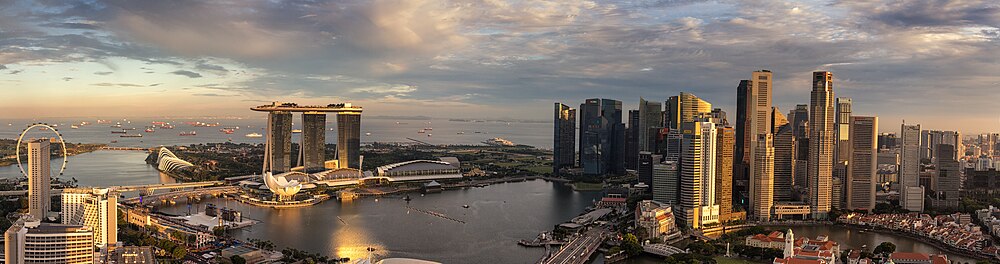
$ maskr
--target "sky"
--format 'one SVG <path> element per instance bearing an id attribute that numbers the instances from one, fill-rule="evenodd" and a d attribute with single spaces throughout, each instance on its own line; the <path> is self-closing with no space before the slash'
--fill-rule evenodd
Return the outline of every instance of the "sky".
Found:
<path id="1" fill-rule="evenodd" d="M 902 119 L 929 129 L 960 130 L 965 133 L 1000 132 L 1000 3 L 994 0 L 850 1 L 790 1 L 770 0 L 692 1 L 680 0 L 592 1 L 570 0 L 348 0 L 344 1 L 174 0 L 56 0 L 22 1 L 0 0 L 0 118 L 188 116 L 255 116 L 247 108 L 276 101 L 318 104 L 349 102 L 365 107 L 366 115 L 419 115 L 450 118 L 503 118 L 550 120 L 554 101 L 576 106 L 586 98 L 622 99 L 626 108 L 636 108 L 639 98 L 660 102 L 683 91 L 693 93 L 734 115 L 737 84 L 758 69 L 774 71 L 774 104 L 784 112 L 809 101 L 811 71 L 833 71 L 835 96 L 853 97 L 855 115 L 879 115 L 881 131 L 896 131 Z"/>

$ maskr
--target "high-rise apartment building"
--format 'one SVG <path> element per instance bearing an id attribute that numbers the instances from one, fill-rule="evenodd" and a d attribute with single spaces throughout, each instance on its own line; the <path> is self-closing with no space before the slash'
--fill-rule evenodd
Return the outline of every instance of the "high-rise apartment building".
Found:
<path id="1" fill-rule="evenodd" d="M 555 103 L 554 115 L 553 150 L 553 173 L 559 175 L 562 168 L 571 168 L 575 166 L 575 156 L 576 118 L 576 110 L 566 105 L 559 103 Z"/>
<path id="2" fill-rule="evenodd" d="M 849 168 L 847 173 L 846 186 L 846 210 L 864 210 L 869 211 L 873 210 L 876 203 L 875 194 L 877 179 L 876 175 L 877 171 L 878 145 L 877 139 L 878 131 L 878 118 L 873 116 L 852 116 L 850 124 L 850 141 L 852 145 L 851 149 L 852 155 L 848 162 Z"/>
<path id="3" fill-rule="evenodd" d="M 27 146 L 28 156 L 27 169 L 28 189 L 28 214 L 38 219 L 44 219 L 46 215 L 50 210 L 51 204 L 51 189 L 50 143 L 49 139 L 36 139 L 28 142 Z"/>
<path id="4" fill-rule="evenodd" d="M 813 86 L 811 94 L 809 123 L 810 127 L 808 174 L 809 185 L 808 189 L 811 214 L 813 219 L 826 219 L 831 208 L 832 176 L 834 149 L 834 104 L 833 73 L 824 71 L 813 72 Z"/>
<path id="5" fill-rule="evenodd" d="M 900 195 L 900 204 L 902 208 L 911 211 L 922 212 L 924 207 L 924 188 L 920 185 L 919 179 L 921 144 L 921 129 L 919 124 L 915 125 L 906 125 L 905 123 L 901 125 L 900 137 L 901 141 L 901 151 L 899 175 Z"/>
<path id="6" fill-rule="evenodd" d="M 595 99 L 586 100 L 580 107 L 579 158 L 584 174 L 593 175 L 604 175 L 610 173 L 623 174 L 625 167 L 624 161 L 625 151 L 624 125 L 622 121 L 622 106 L 620 101 L 607 99 Z"/>
<path id="7" fill-rule="evenodd" d="M 353 113 L 342 112 L 337 114 L 338 138 L 337 148 L 338 158 L 338 163 L 341 168 L 348 168 L 361 169 L 360 143 L 361 112 Z"/>
<path id="8" fill-rule="evenodd" d="M 95 263 L 94 234 L 89 227 L 76 225 L 67 225 L 43 223 L 33 216 L 27 215 L 16 221 L 4 234 L 4 263 L 11 264 L 38 263 Z"/>
<path id="9" fill-rule="evenodd" d="M 71 225 L 80 225 L 88 227 L 92 230 L 94 246 L 104 248 L 117 242 L 117 204 L 118 194 L 110 191 L 109 189 L 82 189 L 70 188 L 63 190 L 62 199 L 62 224 Z"/>
<path id="10" fill-rule="evenodd" d="M 275 111 L 268 114 L 268 129 L 267 129 L 269 145 L 267 160 L 265 161 L 270 167 L 270 171 L 276 174 L 291 171 L 291 147 L 292 113 L 284 111 Z"/>
<path id="11" fill-rule="evenodd" d="M 774 191 L 774 155 L 773 136 L 769 133 L 758 135 L 758 139 L 754 140 L 756 144 L 754 154 L 755 154 L 753 167 L 755 171 L 751 180 L 751 204 L 749 212 L 753 219 L 764 222 L 770 221 L 771 210 L 773 203 Z"/>
<path id="12" fill-rule="evenodd" d="M 302 135 L 301 155 L 302 159 L 300 164 L 304 167 L 304 171 L 309 173 L 321 171 L 325 169 L 326 156 L 325 155 L 326 113 L 313 113 L 307 112 L 302 114 Z"/>

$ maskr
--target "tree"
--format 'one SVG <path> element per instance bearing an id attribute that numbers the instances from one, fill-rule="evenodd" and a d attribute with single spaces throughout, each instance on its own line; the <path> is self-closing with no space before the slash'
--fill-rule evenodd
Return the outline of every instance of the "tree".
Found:
<path id="1" fill-rule="evenodd" d="M 231 262 L 234 264 L 246 264 L 246 260 L 242 257 L 238 255 L 234 255 L 230 257 Z"/>
<path id="2" fill-rule="evenodd" d="M 875 247 L 873 251 L 874 256 L 875 255 L 881 255 L 885 254 L 885 255 L 893 253 L 896 249 L 896 245 L 890 242 L 882 242 L 882 243 Z"/>
<path id="3" fill-rule="evenodd" d="M 187 253 L 185 248 L 181 246 L 175 246 L 171 252 L 171 256 L 175 259 L 180 259 L 184 257 Z"/>
<path id="4" fill-rule="evenodd" d="M 633 256 L 641 254 L 644 251 L 636 236 L 630 233 L 624 236 L 621 247 L 625 250 L 628 255 Z"/>

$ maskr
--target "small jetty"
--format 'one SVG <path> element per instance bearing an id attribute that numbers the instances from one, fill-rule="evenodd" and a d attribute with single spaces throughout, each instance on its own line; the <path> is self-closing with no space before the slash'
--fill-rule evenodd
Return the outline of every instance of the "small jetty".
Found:
<path id="1" fill-rule="evenodd" d="M 415 208 L 410 206 L 406 206 L 406 208 L 412 210 L 424 213 L 429 215 L 438 217 L 444 219 L 454 221 L 462 224 L 466 224 L 466 222 L 462 220 L 456 219 L 440 213 L 432 211 Z"/>

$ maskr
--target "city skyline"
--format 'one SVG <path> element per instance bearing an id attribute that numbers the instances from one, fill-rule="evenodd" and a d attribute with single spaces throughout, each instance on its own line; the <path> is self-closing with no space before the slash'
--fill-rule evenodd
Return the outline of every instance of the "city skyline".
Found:
<path id="1" fill-rule="evenodd" d="M 311 101 L 350 101 L 359 104 L 383 104 L 373 115 L 428 115 L 437 117 L 517 117 L 545 121 L 549 101 L 580 101 L 596 97 L 625 101 L 623 108 L 634 109 L 640 96 L 657 103 L 682 90 L 696 95 L 733 114 L 736 102 L 731 95 L 739 78 L 730 78 L 760 68 L 774 70 L 774 105 L 784 110 L 807 101 L 811 71 L 833 71 L 838 77 L 838 96 L 859 98 L 853 110 L 858 113 L 877 113 L 890 132 L 903 120 L 920 123 L 929 129 L 956 129 L 971 134 L 1000 128 L 1000 116 L 990 106 L 999 96 L 989 91 L 1000 83 L 994 74 L 1000 65 L 985 58 L 998 53 L 998 8 L 985 0 L 953 3 L 770 2 L 764 3 L 686 1 L 654 2 L 657 3 L 553 1 L 543 6 L 517 2 L 508 4 L 408 1 L 404 5 L 390 1 L 276 4 L 270 2 L 202 3 L 188 2 L 165 9 L 162 2 L 116 1 L 54 3 L 18 2 L 0 12 L 8 45 L 0 54 L 0 82 L 21 100 L 5 102 L 0 118 L 107 116 L 109 117 L 179 115 L 245 115 L 243 105 L 275 99 L 312 103 Z M 124 116 L 117 109 L 134 109 Z M 404 16 L 413 13 L 429 14 L 425 16 Z"/>

